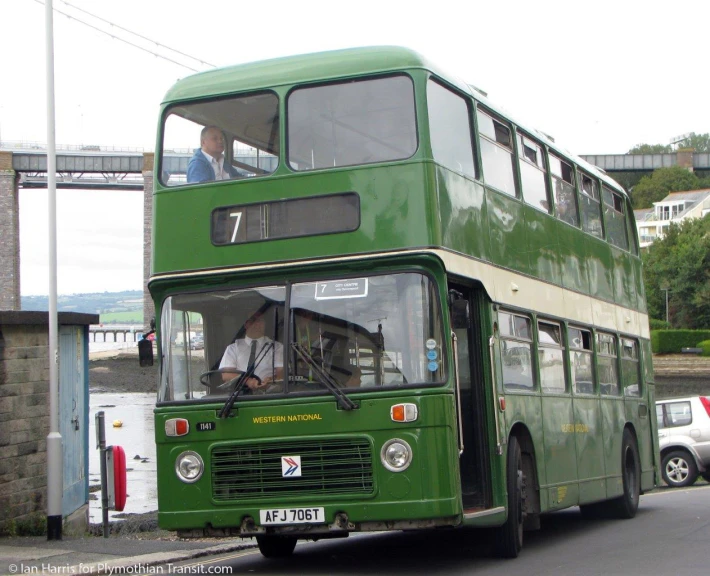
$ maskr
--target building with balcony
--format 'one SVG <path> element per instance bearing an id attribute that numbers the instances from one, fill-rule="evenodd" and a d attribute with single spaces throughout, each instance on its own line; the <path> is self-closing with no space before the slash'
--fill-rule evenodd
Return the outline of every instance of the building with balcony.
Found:
<path id="1" fill-rule="evenodd" d="M 694 218 L 701 218 L 710 212 L 710 189 L 676 192 L 671 193 L 662 200 L 653 204 L 653 208 L 638 210 L 634 211 L 641 249 L 647 247 L 658 238 L 662 238 L 672 222 L 678 224 L 687 219 Z"/>

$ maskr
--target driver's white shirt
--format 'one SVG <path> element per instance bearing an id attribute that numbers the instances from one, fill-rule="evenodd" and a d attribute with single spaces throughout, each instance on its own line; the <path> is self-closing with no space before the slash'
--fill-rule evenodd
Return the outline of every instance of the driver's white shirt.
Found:
<path id="1" fill-rule="evenodd" d="M 251 348 L 252 338 L 245 336 L 244 338 L 236 341 L 227 347 L 220 363 L 219 368 L 235 368 L 243 372 L 247 369 Z M 256 376 L 262 379 L 266 377 L 273 377 L 273 368 L 279 368 L 283 367 L 283 345 L 278 342 L 274 342 L 274 346 L 266 353 L 257 366 L 254 372 Z M 270 338 L 263 336 L 255 340 L 257 341 L 256 353 L 256 360 L 260 357 L 259 353 L 262 349 L 264 345 L 273 342 Z"/>

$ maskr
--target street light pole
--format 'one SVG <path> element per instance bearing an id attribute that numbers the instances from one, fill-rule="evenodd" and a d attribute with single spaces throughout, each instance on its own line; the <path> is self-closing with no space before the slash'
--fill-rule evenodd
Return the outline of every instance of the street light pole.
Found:
<path id="1" fill-rule="evenodd" d="M 668 293 L 670 289 L 668 287 L 664 288 L 660 288 L 665 292 L 665 302 L 666 320 L 667 325 L 669 322 L 669 308 L 668 297 Z"/>
<path id="2" fill-rule="evenodd" d="M 45 0 L 47 99 L 47 163 L 49 262 L 49 329 L 48 342 L 49 376 L 49 405 L 50 419 L 49 433 L 46 440 L 47 466 L 47 540 L 62 540 L 63 470 L 62 436 L 60 432 L 59 413 L 58 346 L 57 283 L 56 220 L 56 159 L 55 126 L 54 73 L 53 4 L 52 0 Z"/>

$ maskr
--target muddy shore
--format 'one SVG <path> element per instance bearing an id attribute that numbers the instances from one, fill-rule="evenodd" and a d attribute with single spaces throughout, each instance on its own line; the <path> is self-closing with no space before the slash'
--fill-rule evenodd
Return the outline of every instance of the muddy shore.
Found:
<path id="1" fill-rule="evenodd" d="M 158 380 L 158 368 L 157 364 L 151 367 L 140 367 L 137 354 L 127 354 L 105 355 L 89 359 L 89 384 L 91 392 L 109 392 L 113 393 L 124 392 L 135 392 L 148 393 L 157 392 Z"/>

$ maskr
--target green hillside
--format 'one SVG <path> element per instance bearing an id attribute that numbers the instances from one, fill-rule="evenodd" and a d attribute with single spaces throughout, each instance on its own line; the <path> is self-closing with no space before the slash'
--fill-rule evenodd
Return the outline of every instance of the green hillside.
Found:
<path id="1" fill-rule="evenodd" d="M 57 311 L 62 312 L 74 312 L 99 314 L 101 323 L 106 324 L 116 323 L 121 324 L 143 324 L 143 291 L 131 291 L 94 293 L 62 295 L 57 296 Z M 21 296 L 21 310 L 26 311 L 48 311 L 48 296 Z"/>

